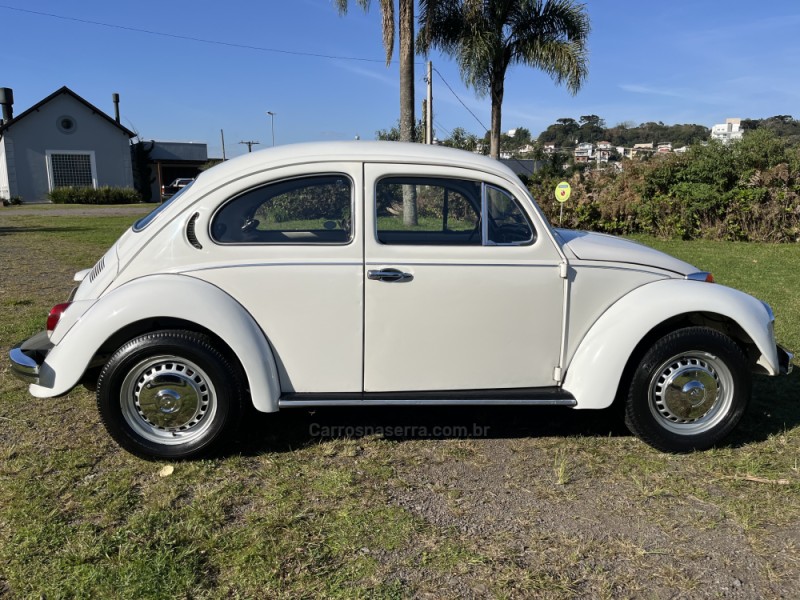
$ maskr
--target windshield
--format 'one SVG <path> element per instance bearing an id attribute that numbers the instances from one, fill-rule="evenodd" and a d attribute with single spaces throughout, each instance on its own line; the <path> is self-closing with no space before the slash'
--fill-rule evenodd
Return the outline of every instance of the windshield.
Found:
<path id="1" fill-rule="evenodd" d="M 137 232 L 141 231 L 149 225 L 164 209 L 187 191 L 192 186 L 193 182 L 192 181 L 158 206 L 155 209 L 145 216 L 136 221 L 133 226 L 133 231 Z"/>

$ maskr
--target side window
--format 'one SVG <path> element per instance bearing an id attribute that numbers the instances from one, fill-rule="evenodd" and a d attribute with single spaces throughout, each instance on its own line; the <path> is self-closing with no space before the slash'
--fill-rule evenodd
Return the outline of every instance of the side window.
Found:
<path id="1" fill-rule="evenodd" d="M 530 243 L 534 240 L 533 231 L 528 220 L 512 196 L 503 190 L 487 185 L 486 190 L 487 211 L 488 215 L 487 232 L 487 239 L 489 244 L 497 244 L 502 245 L 513 244 L 517 245 Z"/>
<path id="2" fill-rule="evenodd" d="M 281 181 L 250 190 L 231 199 L 218 210 L 211 222 L 211 236 L 216 242 L 228 244 L 344 244 L 352 240 L 352 226 L 351 221 L 353 197 L 351 180 L 343 175 L 322 175 Z"/>
<path id="3" fill-rule="evenodd" d="M 380 180 L 376 187 L 377 237 L 379 242 L 385 244 L 440 245 L 481 245 L 480 217 L 481 209 L 481 184 L 473 181 L 439 178 L 392 177 Z M 406 217 L 416 208 L 416 224 L 410 223 Z"/>

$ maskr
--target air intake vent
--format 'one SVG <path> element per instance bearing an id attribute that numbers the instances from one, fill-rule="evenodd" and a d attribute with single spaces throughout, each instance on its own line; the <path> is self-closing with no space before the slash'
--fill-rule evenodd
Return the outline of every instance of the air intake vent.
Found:
<path id="1" fill-rule="evenodd" d="M 89 274 L 89 282 L 93 282 L 96 277 L 103 271 L 105 265 L 104 260 L 105 257 L 100 257 L 102 258 L 98 261 Z"/>
<path id="2" fill-rule="evenodd" d="M 202 245 L 199 241 L 196 236 L 195 229 L 195 223 L 198 217 L 199 217 L 199 213 L 195 213 L 191 218 L 188 223 L 186 231 L 186 235 L 189 242 L 192 246 L 198 249 L 202 249 Z"/>

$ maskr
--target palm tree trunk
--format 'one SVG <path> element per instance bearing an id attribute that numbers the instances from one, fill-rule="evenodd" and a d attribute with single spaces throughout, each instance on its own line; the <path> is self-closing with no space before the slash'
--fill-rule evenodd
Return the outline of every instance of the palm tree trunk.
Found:
<path id="1" fill-rule="evenodd" d="M 504 95 L 504 72 L 497 76 L 495 76 L 491 82 L 491 101 L 492 105 L 491 120 L 490 143 L 490 156 L 499 160 L 500 154 L 501 119 L 503 97 Z"/>
<path id="2" fill-rule="evenodd" d="M 399 6 L 400 14 L 399 18 L 400 72 L 400 141 L 415 142 L 414 74 L 414 0 L 400 0 Z"/>
<path id="3" fill-rule="evenodd" d="M 399 33 L 400 55 L 400 141 L 415 142 L 414 77 L 414 0 L 400 0 Z M 403 221 L 406 226 L 416 226 L 418 222 L 416 187 L 406 184 L 403 188 Z"/>

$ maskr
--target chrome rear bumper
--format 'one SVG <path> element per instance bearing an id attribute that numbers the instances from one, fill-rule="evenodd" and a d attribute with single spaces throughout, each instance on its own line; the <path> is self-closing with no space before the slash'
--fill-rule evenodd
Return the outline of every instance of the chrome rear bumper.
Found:
<path id="1" fill-rule="evenodd" d="M 10 350 L 9 355 L 11 366 L 11 371 L 15 376 L 29 384 L 38 384 L 39 380 L 40 368 L 53 345 L 50 341 L 46 331 L 44 331 L 18 344 Z"/>

